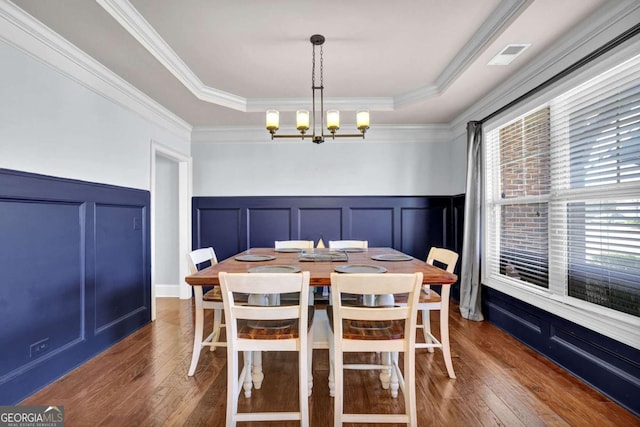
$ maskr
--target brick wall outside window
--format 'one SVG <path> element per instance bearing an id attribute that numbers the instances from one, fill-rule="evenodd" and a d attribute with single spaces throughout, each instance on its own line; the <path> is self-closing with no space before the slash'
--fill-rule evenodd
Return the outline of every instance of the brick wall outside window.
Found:
<path id="1" fill-rule="evenodd" d="M 527 200 L 519 203 L 519 198 L 529 198 L 533 196 L 547 196 L 550 188 L 550 122 L 549 107 L 545 107 L 499 130 L 500 168 L 500 193 L 503 200 L 514 199 L 514 203 L 501 205 L 500 267 L 501 273 L 513 277 L 544 287 L 548 287 L 548 206 L 546 202 Z"/>

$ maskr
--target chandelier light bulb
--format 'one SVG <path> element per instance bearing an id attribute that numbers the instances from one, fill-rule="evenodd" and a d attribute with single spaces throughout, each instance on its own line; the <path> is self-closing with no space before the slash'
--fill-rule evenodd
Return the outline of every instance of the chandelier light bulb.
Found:
<path id="1" fill-rule="evenodd" d="M 366 131 L 369 128 L 370 122 L 369 110 L 359 110 L 356 115 L 357 123 L 357 128 L 362 132 Z"/>
<path id="2" fill-rule="evenodd" d="M 296 123 L 298 131 L 299 131 L 303 134 L 309 129 L 310 119 L 310 115 L 308 110 L 298 110 L 296 113 Z"/>
<path id="3" fill-rule="evenodd" d="M 279 112 L 276 110 L 267 110 L 266 113 L 266 128 L 272 134 L 279 129 Z"/>
<path id="4" fill-rule="evenodd" d="M 333 133 L 337 131 L 339 129 L 340 123 L 340 114 L 338 110 L 331 110 L 327 111 L 327 127 L 329 131 Z"/>

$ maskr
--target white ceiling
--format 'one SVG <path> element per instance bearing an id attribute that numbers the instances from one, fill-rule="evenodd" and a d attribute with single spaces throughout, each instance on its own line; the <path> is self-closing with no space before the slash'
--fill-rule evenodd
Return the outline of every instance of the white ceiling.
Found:
<path id="1" fill-rule="evenodd" d="M 384 0 L 236 0 L 96 0 L 16 0 L 14 3 L 193 126 L 264 125 L 264 110 L 271 108 L 281 109 L 281 123 L 292 121 L 295 109 L 305 107 L 310 110 L 312 34 L 324 34 L 324 79 L 326 103 L 341 108 L 343 123 L 353 123 L 356 115 L 348 111 L 360 108 L 370 108 L 372 125 L 449 123 L 486 94 L 547 49 L 602 6 L 606 0 L 405 0 L 392 2 Z M 532 45 L 508 67 L 487 65 L 492 57 L 510 43 Z"/>

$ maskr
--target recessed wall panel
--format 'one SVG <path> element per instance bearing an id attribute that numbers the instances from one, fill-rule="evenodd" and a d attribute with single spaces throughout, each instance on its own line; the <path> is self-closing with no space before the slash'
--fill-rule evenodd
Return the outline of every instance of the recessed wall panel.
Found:
<path id="1" fill-rule="evenodd" d="M 96 330 L 100 330 L 105 327 L 123 320 L 128 316 L 145 306 L 148 289 L 145 277 L 145 248 L 142 223 L 145 217 L 143 207 L 139 206 L 115 205 L 96 205 L 95 224 L 96 235 L 95 246 L 96 250 L 95 255 L 95 302 Z"/>
<path id="2" fill-rule="evenodd" d="M 431 246 L 446 247 L 445 241 L 447 225 L 446 222 L 446 208 L 438 206 L 436 207 L 414 208 L 403 208 L 401 212 L 402 220 L 402 243 L 401 250 L 406 253 L 420 259 L 425 259 Z"/>
<path id="3" fill-rule="evenodd" d="M 199 209 L 197 212 L 197 220 L 199 224 L 199 229 L 202 231 L 198 237 L 199 241 L 196 248 L 213 247 L 219 260 L 225 259 L 233 255 L 242 251 L 240 236 L 240 226 L 241 210 L 236 208 L 234 209 Z"/>
<path id="4" fill-rule="evenodd" d="M 82 204 L 49 201 L 0 199 L 1 244 L 0 249 L 0 314 L 0 385 L 3 377 L 25 364 L 36 363 L 41 358 L 82 337 L 83 309 L 83 244 L 81 228 Z"/>
<path id="5" fill-rule="evenodd" d="M 324 244 L 328 246 L 328 240 L 341 240 L 343 226 L 342 223 L 342 209 L 338 208 L 316 209 L 308 209 L 300 209 L 299 232 L 300 239 L 305 240 L 312 240 L 317 244 L 320 238 L 322 237 Z"/>
<path id="6" fill-rule="evenodd" d="M 249 209 L 248 213 L 249 247 L 273 247 L 276 240 L 291 240 L 291 210 L 287 208 L 277 209 Z"/>
<path id="7" fill-rule="evenodd" d="M 372 207 L 370 208 L 358 208 L 350 210 L 351 226 L 351 232 L 347 239 L 363 240 L 367 240 L 370 247 L 393 247 L 393 233 L 394 227 L 393 220 L 393 208 L 378 208 Z"/>

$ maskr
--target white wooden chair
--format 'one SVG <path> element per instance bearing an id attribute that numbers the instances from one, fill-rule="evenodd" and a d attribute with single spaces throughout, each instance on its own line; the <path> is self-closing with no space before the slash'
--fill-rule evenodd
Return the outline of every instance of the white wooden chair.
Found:
<path id="1" fill-rule="evenodd" d="M 333 273 L 331 277 L 333 323 L 333 331 L 330 341 L 330 392 L 333 384 L 334 404 L 334 426 L 340 426 L 344 423 L 405 423 L 411 426 L 417 426 L 416 394 L 415 389 L 415 341 L 418 298 L 422 281 L 422 273 L 408 274 L 343 274 Z M 343 369 L 369 370 L 391 369 L 391 385 L 396 384 L 403 392 L 406 411 L 402 414 L 344 414 L 344 392 Z M 392 294 L 397 292 L 407 294 L 407 304 L 402 306 L 379 306 L 375 307 L 353 306 L 342 305 L 342 294 Z M 362 364 L 344 365 L 343 354 L 357 352 L 377 352 L 394 355 L 379 364 Z M 398 366 L 398 352 L 404 353 L 404 374 Z"/>
<path id="2" fill-rule="evenodd" d="M 194 341 L 190 366 L 188 372 L 188 376 L 193 376 L 197 367 L 201 350 L 205 347 L 209 347 L 210 351 L 214 351 L 216 347 L 226 347 L 226 342 L 220 340 L 221 330 L 225 326 L 222 322 L 222 314 L 223 306 L 222 295 L 219 287 L 215 287 L 205 293 L 202 286 L 194 286 L 195 313 L 194 332 Z M 189 253 L 188 258 L 189 269 L 191 274 L 195 274 L 198 270 L 198 265 L 208 262 L 212 265 L 219 263 L 213 247 L 208 247 L 195 250 Z M 204 322 L 205 310 L 213 310 L 213 328 L 211 333 L 204 339 Z M 247 295 L 237 295 L 238 299 L 242 299 L 246 304 L 247 300 Z M 255 380 L 260 381 L 259 375 Z"/>
<path id="3" fill-rule="evenodd" d="M 309 425 L 308 397 L 310 393 L 309 382 L 311 371 L 308 340 L 311 334 L 312 312 L 309 311 L 308 301 L 310 272 L 294 273 L 232 273 L 220 272 L 219 277 L 223 297 L 228 341 L 227 348 L 227 426 L 235 426 L 237 422 L 252 421 L 299 420 L 302 427 Z M 242 384 L 250 386 L 251 380 L 252 353 L 263 351 L 295 351 L 299 353 L 298 361 L 299 379 L 299 412 L 270 412 L 238 413 L 238 400 Z M 234 292 L 247 293 L 279 294 L 284 293 L 300 293 L 297 304 L 274 306 L 253 306 L 244 304 L 240 305 L 234 299 Z M 241 372 L 239 369 L 238 352 L 244 352 L 245 362 Z"/>
<path id="4" fill-rule="evenodd" d="M 348 249 L 352 248 L 359 249 L 368 249 L 368 240 L 330 240 L 328 243 L 330 249 Z M 323 296 L 329 296 L 330 290 L 327 286 L 322 289 Z M 357 298 L 354 294 L 348 297 L 352 299 Z M 375 299 L 377 297 L 372 297 Z"/>
<path id="5" fill-rule="evenodd" d="M 302 240 L 288 240 L 284 241 L 275 241 L 274 245 L 275 249 L 309 249 L 314 248 L 314 241 Z"/>
<path id="6" fill-rule="evenodd" d="M 335 249 L 360 248 L 364 249 L 368 248 L 368 240 L 336 240 L 334 241 L 329 241 L 329 248 Z"/>
<path id="7" fill-rule="evenodd" d="M 333 249 L 346 249 L 350 248 L 367 249 L 368 247 L 368 240 L 338 240 L 336 241 L 329 241 L 329 247 Z M 388 295 L 371 295 L 370 300 L 374 302 L 378 305 L 389 305 L 393 304 L 393 300 L 392 296 Z"/>
<path id="8" fill-rule="evenodd" d="M 441 289 L 441 295 L 430 289 L 430 285 L 424 285 L 420 294 L 418 306 L 418 310 L 421 310 L 422 318 L 422 325 L 418 325 L 417 328 L 421 328 L 423 332 L 425 343 L 416 342 L 416 348 L 427 348 L 429 352 L 433 352 L 435 347 L 442 350 L 447 371 L 450 379 L 456 379 L 452 363 L 449 338 L 449 327 L 448 325 L 449 313 L 450 285 L 443 285 Z M 457 263 L 459 256 L 456 252 L 442 248 L 432 247 L 428 254 L 426 262 L 434 266 L 434 261 L 444 265 L 447 272 L 453 273 Z M 440 310 L 440 341 L 432 334 L 430 326 L 430 310 Z"/>
<path id="9" fill-rule="evenodd" d="M 200 286 L 194 286 L 195 310 L 194 341 L 191 363 L 188 372 L 188 376 L 194 375 L 202 348 L 208 346 L 212 352 L 217 347 L 225 347 L 227 343 L 220 341 L 220 332 L 223 325 L 221 321 L 222 316 L 223 303 L 220 288 L 216 287 L 203 294 L 203 288 Z M 198 270 L 198 265 L 205 262 L 210 261 L 212 266 L 218 263 L 214 249 L 210 247 L 195 250 L 190 253 L 188 257 L 190 273 L 195 274 Z M 204 329 L 204 310 L 213 310 L 214 318 L 212 333 L 203 339 Z"/>
<path id="10" fill-rule="evenodd" d="M 281 249 L 314 249 L 314 241 L 310 240 L 287 240 L 283 241 L 274 241 L 274 247 L 276 250 Z M 267 297 L 270 305 L 280 305 L 280 295 L 268 295 Z"/>

